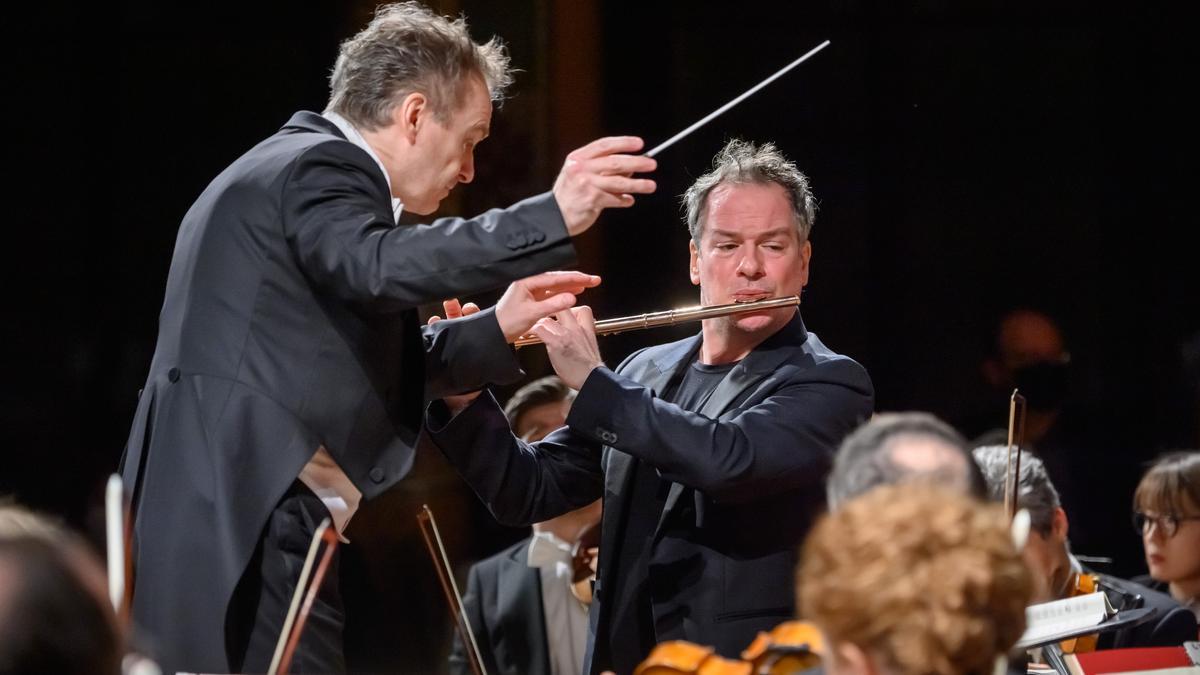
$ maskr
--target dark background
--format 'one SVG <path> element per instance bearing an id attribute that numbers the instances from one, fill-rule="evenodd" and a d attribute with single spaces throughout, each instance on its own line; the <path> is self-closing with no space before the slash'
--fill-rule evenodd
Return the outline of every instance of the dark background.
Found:
<path id="1" fill-rule="evenodd" d="M 660 156 L 659 193 L 622 212 L 609 212 L 578 243 L 582 268 L 605 276 L 604 286 L 585 297 L 601 318 L 694 304 L 677 198 L 729 136 L 773 141 L 810 176 L 819 201 L 812 278 L 803 306 L 805 321 L 828 345 L 863 362 L 875 380 L 879 410 L 927 409 L 956 422 L 992 415 L 997 427 L 1007 419 L 1006 401 L 986 390 L 978 373 L 998 314 L 1017 306 L 1040 308 L 1061 322 L 1073 357 L 1072 406 L 1081 437 L 1080 467 L 1098 510 L 1070 516 L 1112 533 L 1089 553 L 1116 556 L 1115 572 L 1140 570 L 1140 545 L 1127 524 L 1129 498 L 1143 463 L 1165 448 L 1200 447 L 1197 394 L 1200 311 L 1195 229 L 1195 45 L 1184 13 L 1082 2 L 819 2 L 667 3 L 463 0 L 436 7 L 469 15 L 475 37 L 504 36 L 521 74 L 479 155 L 478 177 L 443 206 L 446 213 L 469 214 L 549 188 L 565 152 L 601 134 L 632 133 L 655 145 L 825 39 L 834 44 L 795 71 Z M 299 109 L 322 110 L 337 44 L 367 22 L 374 3 L 125 3 L 113 8 L 52 6 L 9 27 L 21 33 L 9 78 L 6 280 L 4 450 L 0 490 L 95 534 L 101 481 L 115 468 L 154 345 L 157 314 L 178 222 L 210 178 Z M 447 626 L 429 565 L 414 536 L 412 513 L 429 500 L 449 526 L 451 555 L 462 565 L 524 535 L 494 526 L 438 456 L 423 452 L 411 479 L 357 515 L 345 553 L 351 666 L 363 670 L 429 672 L 443 657 Z M 638 347 L 687 335 L 693 328 L 608 337 L 601 346 L 611 365 Z M 539 353 L 526 352 L 531 376 L 549 372 Z"/>

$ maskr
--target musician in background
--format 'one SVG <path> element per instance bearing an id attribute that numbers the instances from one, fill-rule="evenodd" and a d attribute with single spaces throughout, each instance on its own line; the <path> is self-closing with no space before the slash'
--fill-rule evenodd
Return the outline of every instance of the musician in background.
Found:
<path id="1" fill-rule="evenodd" d="M 986 485 L 961 434 L 933 415 L 921 412 L 880 413 L 856 430 L 843 441 L 835 457 L 833 469 L 826 486 L 829 510 L 835 511 L 848 501 L 878 486 L 910 482 L 931 483 L 983 499 L 986 495 Z"/>
<path id="2" fill-rule="evenodd" d="M 0 505 L 0 673 L 16 675 L 114 675 L 120 674 L 125 640 L 116 620 L 108 594 L 104 569 L 99 560 L 79 537 L 38 515 L 14 505 Z"/>
<path id="3" fill-rule="evenodd" d="M 1035 593 L 1032 601 L 1038 603 L 1067 598 L 1077 593 L 1080 574 L 1092 574 L 1071 554 L 1068 540 L 1069 520 L 1043 462 L 1032 453 L 1022 453 L 1016 492 L 1017 506 L 1030 512 L 1031 529 L 1022 554 L 1033 572 Z M 1140 625 L 1101 634 L 1096 644 L 1098 649 L 1129 647 L 1176 646 L 1197 636 L 1196 618 L 1169 596 L 1132 581 L 1101 574 L 1095 574 L 1115 608 L 1135 608 L 1133 598 L 1141 596 L 1143 605 L 1156 609 L 1156 617 Z M 1003 502 L 1009 469 L 1008 446 L 984 446 L 974 449 L 974 456 L 987 481 L 989 495 L 993 501 Z"/>
<path id="4" fill-rule="evenodd" d="M 600 523 L 601 503 L 597 500 L 587 506 L 533 525 L 534 535 L 470 567 L 463 605 L 487 672 L 502 675 L 578 675 L 582 669 L 586 646 L 588 604 L 591 588 L 587 579 L 576 587 L 574 557 L 582 535 Z M 546 376 L 521 387 L 503 408 L 515 435 L 528 442 L 535 442 L 564 425 L 575 393 L 556 376 Z M 463 644 L 456 631 L 450 658 L 451 675 L 472 673 Z"/>
<path id="5" fill-rule="evenodd" d="M 1161 456 L 1141 479 L 1134 496 L 1135 521 L 1142 536 L 1149 575 L 1138 579 L 1155 589 L 1167 593 L 1185 606 L 1200 620 L 1200 451 L 1180 451 Z"/>
<path id="6" fill-rule="evenodd" d="M 600 357 L 590 310 L 582 308 L 535 325 L 559 377 L 579 391 L 564 428 L 531 445 L 506 432 L 504 415 L 492 396 L 431 404 L 426 422 L 431 437 L 501 522 L 518 525 L 544 520 L 604 497 L 599 567 L 590 618 L 590 646 L 584 672 L 631 672 L 659 641 L 677 638 L 712 646 L 725 656 L 737 655 L 759 632 L 793 616 L 793 575 L 798 545 L 823 504 L 823 480 L 839 441 L 872 412 L 874 390 L 862 365 L 827 348 L 805 325 L 793 307 L 704 320 L 699 336 L 638 351 L 612 371 Z M 688 273 L 705 306 L 797 295 L 808 282 L 814 205 L 807 178 L 774 147 L 735 140 L 727 144 L 683 198 L 690 236 Z"/>
<path id="7" fill-rule="evenodd" d="M 894 675 L 989 675 L 1024 631 L 1024 612 L 1032 588 L 1029 573 L 1014 546 L 1007 519 L 1000 509 L 958 493 L 928 484 L 883 485 L 849 501 L 818 523 L 805 543 L 797 583 L 802 619 L 815 623 L 825 636 L 824 672 L 834 675 L 865 675 L 884 672 Z"/>

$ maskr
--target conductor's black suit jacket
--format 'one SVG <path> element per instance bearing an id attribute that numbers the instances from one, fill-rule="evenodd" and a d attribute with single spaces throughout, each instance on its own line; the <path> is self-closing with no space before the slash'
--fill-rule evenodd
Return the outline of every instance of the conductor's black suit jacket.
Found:
<path id="1" fill-rule="evenodd" d="M 501 522 L 518 526 L 542 521 L 603 497 L 602 534 L 585 672 L 631 670 L 643 657 L 636 646 L 612 640 L 613 619 L 623 604 L 639 601 L 629 590 L 647 581 L 656 640 L 681 639 L 715 647 L 723 655 L 736 656 L 760 630 L 767 630 L 794 614 L 794 573 L 798 546 L 824 502 L 823 484 L 834 451 L 844 436 L 872 413 L 873 388 L 866 372 L 857 362 L 833 352 L 805 329 L 798 312 L 789 324 L 761 344 L 728 373 L 699 412 L 690 412 L 657 397 L 696 357 L 701 336 L 638 351 L 615 371 L 597 367 L 588 377 L 571 408 L 566 426 L 531 446 L 514 438 L 495 399 L 484 394 L 451 420 L 441 402 L 430 406 L 427 422 L 431 437 Z M 645 580 L 612 573 L 631 519 L 648 519 L 654 536 Z M 634 462 L 644 462 L 671 484 L 662 513 L 629 499 Z"/>
<path id="2" fill-rule="evenodd" d="M 318 114 L 302 112 L 223 171 L 188 210 L 179 229 L 161 312 L 156 349 L 127 444 L 121 473 L 134 490 L 134 617 L 164 668 L 228 673 L 225 645 L 226 608 L 272 509 L 320 445 L 325 447 L 367 500 L 381 493 L 409 471 L 426 398 L 517 377 L 521 374 L 490 310 L 465 320 L 441 322 L 423 333 L 415 307 L 423 303 L 487 290 L 571 262 L 574 252 L 555 200 L 549 193 L 470 220 L 446 219 L 419 226 L 395 226 L 386 179 L 373 159 Z"/>

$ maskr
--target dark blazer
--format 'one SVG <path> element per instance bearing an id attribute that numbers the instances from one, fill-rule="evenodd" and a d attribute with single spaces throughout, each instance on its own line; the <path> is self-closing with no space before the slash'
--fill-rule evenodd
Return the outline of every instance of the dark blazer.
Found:
<path id="1" fill-rule="evenodd" d="M 442 322 L 424 332 L 415 308 L 424 303 L 485 290 L 571 262 L 574 253 L 556 202 L 549 193 L 470 220 L 442 219 L 428 225 L 396 227 L 384 174 L 365 151 L 345 140 L 335 126 L 315 113 L 301 112 L 217 176 L 189 209 L 179 229 L 165 293 L 155 354 L 140 398 L 121 468 L 127 486 L 134 486 L 135 568 L 134 619 L 147 634 L 165 671 L 229 672 L 225 644 L 226 611 L 233 589 L 248 563 L 269 513 L 319 445 L 324 445 L 367 500 L 381 493 L 409 471 L 426 398 L 517 377 L 521 374 L 490 310 L 462 321 Z"/>
<path id="2" fill-rule="evenodd" d="M 1197 619 L 1190 610 L 1184 607 L 1168 594 L 1149 587 L 1138 582 L 1100 574 L 1101 583 L 1110 596 L 1114 595 L 1109 588 L 1119 592 L 1115 595 L 1140 596 L 1143 601 L 1141 606 L 1155 609 L 1153 617 L 1148 621 L 1139 625 L 1102 634 L 1097 643 L 1099 649 L 1140 647 L 1179 646 L 1184 642 L 1197 640 Z"/>
<path id="3" fill-rule="evenodd" d="M 469 570 L 467 587 L 463 597 L 463 605 L 487 672 L 502 675 L 550 675 L 550 667 L 539 569 L 528 567 L 529 538 L 475 564 Z M 449 662 L 451 675 L 470 675 L 471 671 L 460 639 L 455 632 Z"/>
<path id="4" fill-rule="evenodd" d="M 715 647 L 724 655 L 737 655 L 757 633 L 793 616 L 796 549 L 823 505 L 823 482 L 839 441 L 873 411 L 873 388 L 865 370 L 854 361 L 831 351 L 805 329 L 798 313 L 788 325 L 760 345 L 727 374 L 700 412 L 688 412 L 657 397 L 677 374 L 695 360 L 701 336 L 637 352 L 614 372 L 600 367 L 589 376 L 573 404 L 566 426 L 532 446 L 514 438 L 497 403 L 485 394 L 449 422 L 444 404 L 432 404 L 427 419 L 429 434 L 500 521 L 512 525 L 539 522 L 604 496 L 599 565 L 585 672 L 598 672 L 615 664 L 629 669 L 644 657 L 635 646 L 611 642 L 612 619 L 621 605 L 635 600 L 622 590 L 642 581 L 614 577 L 612 570 L 629 518 L 651 519 L 654 532 L 648 580 L 657 640 L 680 638 Z M 644 461 L 672 484 L 661 514 L 628 499 L 634 461 Z"/>

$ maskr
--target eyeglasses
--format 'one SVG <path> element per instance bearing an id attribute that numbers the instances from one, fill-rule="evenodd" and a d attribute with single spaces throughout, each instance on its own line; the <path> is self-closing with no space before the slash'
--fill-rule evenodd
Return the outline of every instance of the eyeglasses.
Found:
<path id="1" fill-rule="evenodd" d="M 1172 514 L 1168 514 L 1155 516 L 1140 512 L 1133 512 L 1133 524 L 1136 531 L 1142 535 L 1148 534 L 1152 525 L 1167 538 L 1173 537 L 1177 532 L 1181 522 L 1191 520 L 1200 520 L 1200 516 L 1179 516 Z"/>

